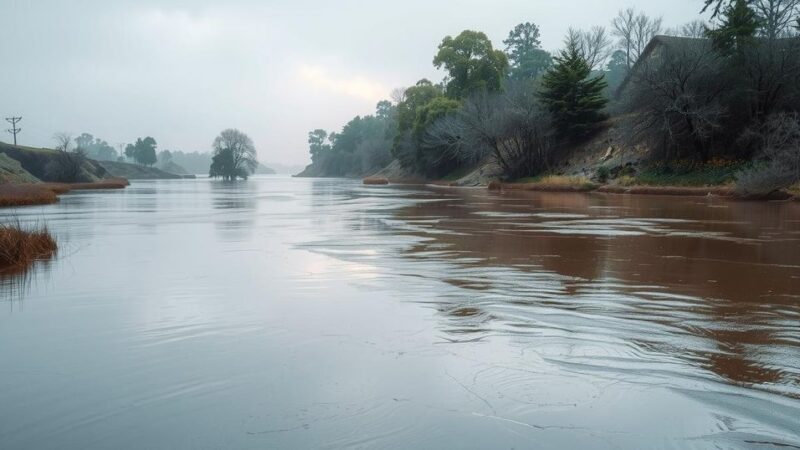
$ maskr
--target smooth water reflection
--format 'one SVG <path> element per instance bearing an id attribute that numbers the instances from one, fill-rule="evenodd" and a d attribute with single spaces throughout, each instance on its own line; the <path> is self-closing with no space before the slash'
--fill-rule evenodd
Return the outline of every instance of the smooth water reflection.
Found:
<path id="1" fill-rule="evenodd" d="M 531 193 L 494 194 L 483 190 L 412 187 L 365 187 L 354 181 L 263 177 L 239 184 L 196 180 L 137 182 L 124 191 L 70 193 L 60 204 L 16 211 L 23 220 L 46 220 L 62 242 L 58 260 L 35 269 L 24 292 L 0 304 L 0 448 L 767 448 L 800 446 L 800 204 L 631 196 Z"/>

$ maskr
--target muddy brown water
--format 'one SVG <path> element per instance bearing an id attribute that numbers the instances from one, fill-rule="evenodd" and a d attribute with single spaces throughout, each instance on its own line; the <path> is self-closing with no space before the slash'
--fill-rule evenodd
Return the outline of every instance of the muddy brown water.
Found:
<path id="1" fill-rule="evenodd" d="M 401 448 L 800 448 L 800 203 L 731 201 L 709 198 L 515 192 L 411 186 L 363 186 L 357 181 L 258 177 L 243 183 L 212 182 L 206 179 L 135 182 L 125 191 L 86 191 L 64 195 L 60 204 L 0 211 L 5 220 L 13 214 L 23 221 L 45 221 L 62 243 L 58 258 L 19 277 L 2 277 L 0 291 L 0 449 Z"/>

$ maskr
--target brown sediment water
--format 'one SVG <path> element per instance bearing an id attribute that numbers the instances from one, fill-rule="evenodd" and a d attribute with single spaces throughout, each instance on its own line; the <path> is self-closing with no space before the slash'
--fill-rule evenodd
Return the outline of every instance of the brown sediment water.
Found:
<path id="1" fill-rule="evenodd" d="M 0 303 L 0 418 L 1 448 L 800 448 L 800 203 L 733 201 L 718 198 L 507 191 L 390 185 L 376 189 L 356 180 L 325 180 L 255 177 L 246 182 L 228 183 L 204 179 L 136 182 L 120 192 L 84 191 L 65 196 L 56 204 L 15 211 L 23 222 L 45 220 L 60 244 L 59 258 L 30 275 L 24 293 Z"/>

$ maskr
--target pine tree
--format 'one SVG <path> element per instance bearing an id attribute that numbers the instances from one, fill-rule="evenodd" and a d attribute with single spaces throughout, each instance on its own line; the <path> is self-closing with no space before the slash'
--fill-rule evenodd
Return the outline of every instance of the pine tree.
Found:
<path id="1" fill-rule="evenodd" d="M 722 12 L 723 17 L 719 28 L 707 30 L 706 34 L 712 41 L 716 49 L 725 53 L 732 53 L 741 50 L 745 44 L 751 41 L 759 27 L 759 21 L 757 15 L 749 6 L 747 0 L 734 0 L 731 4 L 726 7 Z"/>
<path id="2" fill-rule="evenodd" d="M 559 55 L 555 57 L 555 65 L 543 76 L 542 83 L 543 90 L 538 94 L 552 115 L 553 121 L 559 135 L 563 137 L 575 138 L 583 136 L 593 129 L 597 123 L 605 119 L 605 115 L 602 111 L 608 101 L 602 94 L 607 85 L 602 75 L 592 77 L 590 67 L 582 55 L 576 39 L 568 39 L 566 49 L 562 50 Z"/>

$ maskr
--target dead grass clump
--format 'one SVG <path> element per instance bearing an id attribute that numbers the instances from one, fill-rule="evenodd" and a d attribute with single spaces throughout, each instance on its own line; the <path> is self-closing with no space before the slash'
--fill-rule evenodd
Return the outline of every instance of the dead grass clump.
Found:
<path id="1" fill-rule="evenodd" d="M 587 177 L 577 176 L 547 175 L 530 182 L 502 184 L 502 188 L 512 190 L 544 191 L 551 192 L 585 192 L 597 189 L 598 185 L 592 182 Z"/>
<path id="2" fill-rule="evenodd" d="M 122 189 L 126 187 L 130 184 L 128 180 L 124 178 L 110 178 L 90 183 L 72 183 L 67 185 L 70 190 L 81 190 L 104 189 Z"/>
<path id="3" fill-rule="evenodd" d="M 57 191 L 41 184 L 22 184 L 12 185 L 6 184 L 0 186 L 0 207 L 11 207 L 31 205 L 40 205 L 56 203 L 58 200 Z"/>
<path id="4" fill-rule="evenodd" d="M 366 185 L 387 185 L 389 184 L 389 180 L 387 178 L 383 177 L 367 177 L 363 179 L 363 184 Z"/>
<path id="5" fill-rule="evenodd" d="M 48 231 L 46 226 L 26 228 L 17 223 L 0 225 L 0 270 L 20 268 L 24 268 L 32 264 L 37 260 L 50 258 L 57 252 L 57 244 Z"/>

